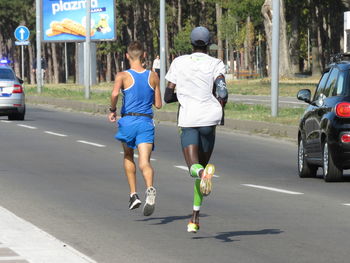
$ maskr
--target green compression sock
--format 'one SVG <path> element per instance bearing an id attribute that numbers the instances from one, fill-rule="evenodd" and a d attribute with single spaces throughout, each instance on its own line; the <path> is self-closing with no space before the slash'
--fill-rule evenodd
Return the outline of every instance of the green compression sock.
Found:
<path id="1" fill-rule="evenodd" d="M 193 207 L 195 211 L 199 211 L 200 209 L 201 203 L 202 205 L 203 196 L 200 191 L 200 179 L 196 179 L 194 185 L 194 192 Z"/>
<path id="2" fill-rule="evenodd" d="M 190 168 L 190 175 L 193 177 L 198 178 L 199 176 L 200 169 L 201 170 L 205 169 L 204 168 L 201 164 L 193 164 Z"/>

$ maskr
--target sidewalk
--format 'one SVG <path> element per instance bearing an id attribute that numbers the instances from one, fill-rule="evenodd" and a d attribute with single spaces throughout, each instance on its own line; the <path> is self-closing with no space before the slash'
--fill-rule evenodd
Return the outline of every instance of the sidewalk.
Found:
<path id="1" fill-rule="evenodd" d="M 224 130 L 229 130 L 242 131 L 257 134 L 262 134 L 271 136 L 278 137 L 286 138 L 291 140 L 296 141 L 298 128 L 295 126 L 284 125 L 276 123 L 254 121 L 246 120 L 241 120 L 231 119 L 225 118 L 225 126 L 219 127 Z M 108 107 L 104 105 L 93 104 L 88 102 L 72 101 L 67 100 L 58 98 L 35 96 L 26 96 L 26 100 L 28 104 L 42 104 L 51 105 L 59 108 L 70 109 L 77 111 L 88 112 L 98 114 L 108 114 Z M 155 119 L 159 121 L 165 121 L 176 122 L 177 118 L 177 113 L 175 112 L 155 111 Z"/>

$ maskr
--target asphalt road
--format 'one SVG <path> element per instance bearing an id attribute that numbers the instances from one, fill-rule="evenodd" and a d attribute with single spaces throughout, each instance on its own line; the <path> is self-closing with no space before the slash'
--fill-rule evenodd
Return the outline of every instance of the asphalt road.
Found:
<path id="1" fill-rule="evenodd" d="M 0 117 L 0 205 L 27 221 L 97 261 L 106 263 L 123 262 L 128 263 L 169 262 L 245 262 L 273 263 L 290 262 L 349 262 L 350 252 L 348 248 L 350 219 L 350 191 L 349 179 L 339 183 L 325 183 L 321 178 L 299 179 L 296 174 L 296 147 L 293 143 L 245 134 L 218 131 L 216 147 L 212 161 L 217 167 L 212 194 L 205 199 L 202 212 L 200 233 L 194 234 L 186 233 L 186 227 L 192 207 L 193 181 L 181 167 L 185 165 L 180 149 L 177 128 L 172 124 L 163 123 L 157 125 L 157 141 L 152 163 L 156 172 L 157 201 L 155 213 L 149 217 L 144 217 L 141 210 L 128 211 L 128 185 L 123 173 L 121 147 L 114 139 L 115 128 L 105 117 L 71 112 L 59 112 L 54 109 L 30 107 L 25 122 L 7 122 L 5 117 Z M 139 192 L 143 198 L 144 187 L 142 179 L 139 174 Z"/>

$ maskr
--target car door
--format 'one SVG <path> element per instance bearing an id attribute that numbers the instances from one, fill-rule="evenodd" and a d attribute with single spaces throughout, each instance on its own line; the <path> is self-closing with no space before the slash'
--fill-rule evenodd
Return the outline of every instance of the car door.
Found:
<path id="1" fill-rule="evenodd" d="M 317 141 L 319 137 L 318 126 L 319 128 L 319 123 L 318 123 L 320 119 L 319 115 L 321 111 L 320 107 L 322 107 L 322 100 L 325 96 L 324 94 L 328 78 L 330 77 L 331 70 L 324 72 L 317 86 L 313 100 L 304 116 L 305 122 L 304 128 L 305 132 L 305 139 L 304 146 L 307 154 L 310 159 L 317 158 Z"/>
<path id="2" fill-rule="evenodd" d="M 338 77 L 340 70 L 335 66 L 331 71 L 325 86 L 321 93 L 315 98 L 315 102 L 316 106 L 313 114 L 315 123 L 314 124 L 313 136 L 314 140 L 313 139 L 312 147 L 313 157 L 317 159 L 322 159 L 322 146 L 321 142 L 322 126 L 322 121 L 327 113 L 331 111 L 333 106 L 330 102 L 331 92 L 335 89 Z"/>

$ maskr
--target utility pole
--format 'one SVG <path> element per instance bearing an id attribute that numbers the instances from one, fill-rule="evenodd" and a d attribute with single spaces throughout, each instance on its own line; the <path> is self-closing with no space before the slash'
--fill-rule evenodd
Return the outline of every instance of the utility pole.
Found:
<path id="1" fill-rule="evenodd" d="M 279 44 L 280 12 L 280 0 L 273 0 L 273 15 L 272 24 L 273 22 L 272 29 L 272 47 L 271 70 L 271 113 L 272 117 L 277 117 L 278 113 L 278 108 L 279 86 Z"/>
<path id="2" fill-rule="evenodd" d="M 165 42 L 165 0 L 160 0 L 160 84 L 161 94 L 164 94 L 165 90 L 165 79 L 166 65 Z"/>
<path id="3" fill-rule="evenodd" d="M 85 94 L 85 99 L 90 99 L 90 82 L 91 84 L 90 77 L 91 79 L 90 72 L 90 60 L 91 52 L 90 54 L 91 34 L 91 0 L 86 0 L 86 20 L 85 18 L 86 26 L 86 35 L 84 59 L 84 74 Z"/>
<path id="4" fill-rule="evenodd" d="M 36 70 L 37 88 L 37 92 L 40 93 L 42 92 L 42 82 L 41 55 L 41 4 L 40 6 L 41 1 L 40 0 L 36 0 L 36 49 L 37 53 L 36 60 Z"/>

